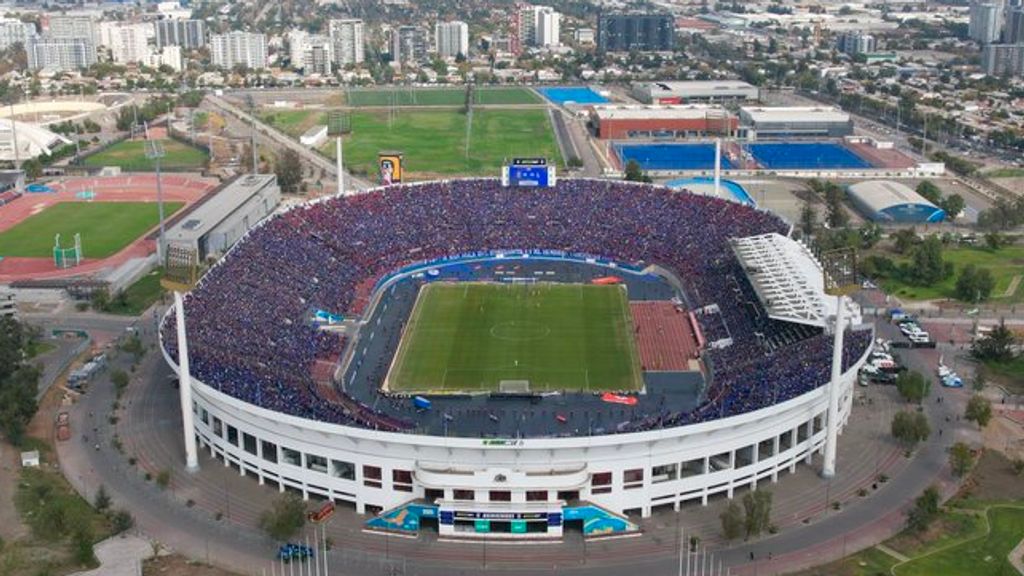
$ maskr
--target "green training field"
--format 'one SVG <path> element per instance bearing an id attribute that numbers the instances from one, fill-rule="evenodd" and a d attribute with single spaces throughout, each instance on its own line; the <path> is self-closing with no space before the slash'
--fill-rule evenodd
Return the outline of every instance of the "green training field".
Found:
<path id="1" fill-rule="evenodd" d="M 897 576 L 941 576 L 968 575 L 1015 576 L 1017 572 L 1007 559 L 1008 553 L 1019 543 L 1024 532 L 1024 508 L 995 506 L 986 511 L 989 527 L 988 533 L 970 540 L 915 558 L 909 562 L 896 566 L 892 572 Z"/>
<path id="2" fill-rule="evenodd" d="M 465 152 L 467 115 L 457 111 L 399 111 L 389 126 L 387 112 L 353 112 L 351 116 L 352 131 L 345 139 L 344 157 L 346 165 L 363 174 L 376 174 L 375 163 L 380 150 L 398 150 L 404 152 L 405 170 L 414 179 L 451 175 L 480 175 L 499 176 L 503 161 L 515 157 L 545 157 L 560 166 L 562 159 L 547 113 L 543 110 L 518 110 L 478 109 L 473 112 L 470 136 L 470 153 L 467 159 Z M 320 151 L 333 159 L 335 152 L 335 142 L 328 142 Z"/>
<path id="3" fill-rule="evenodd" d="M 882 279 L 880 283 L 883 288 L 887 292 L 909 300 L 923 300 L 943 298 L 955 298 L 955 290 L 956 280 L 961 270 L 969 263 L 981 268 L 987 268 L 992 274 L 995 280 L 995 287 L 991 295 L 991 302 L 1003 304 L 1024 302 L 1024 246 L 1007 246 L 996 250 L 980 247 L 964 247 L 948 248 L 943 251 L 944 260 L 953 264 L 955 272 L 943 281 L 927 286 L 913 286 L 891 278 Z M 897 259 L 898 263 L 904 261 Z"/>
<path id="4" fill-rule="evenodd" d="M 52 257 L 55 235 L 60 233 L 63 248 L 72 246 L 74 234 L 81 234 L 83 254 L 87 258 L 104 258 L 115 254 L 158 224 L 158 208 L 155 202 L 64 202 L 53 205 L 21 222 L 0 234 L 0 257 Z M 184 205 L 180 202 L 165 202 L 165 219 L 169 217 Z"/>
<path id="5" fill-rule="evenodd" d="M 140 140 L 124 140 L 84 159 L 83 164 L 92 167 L 118 166 L 124 171 L 144 172 L 155 171 L 155 164 L 146 157 L 146 150 L 147 142 Z M 202 150 L 172 139 L 161 140 L 166 155 L 161 159 L 161 169 L 174 170 L 201 170 L 206 164 L 208 160 L 208 154 Z"/>
<path id="6" fill-rule="evenodd" d="M 474 392 L 499 391 L 501 381 L 528 380 L 530 391 L 618 391 L 637 390 L 642 387 L 642 377 L 631 329 L 632 323 L 625 291 L 619 286 L 548 284 L 527 284 L 505 285 L 473 283 L 448 284 L 440 283 L 423 286 L 421 290 L 401 342 L 387 384 L 389 390 L 403 392 Z"/>
<path id="7" fill-rule="evenodd" d="M 382 89 L 359 89 L 345 91 L 345 101 L 347 105 L 355 107 L 396 106 L 461 106 L 465 104 L 465 87 L 452 87 L 450 88 L 404 88 Z M 493 105 L 537 104 L 544 103 L 536 94 L 527 88 L 517 87 L 481 87 L 474 90 L 474 102 L 478 104 Z"/>

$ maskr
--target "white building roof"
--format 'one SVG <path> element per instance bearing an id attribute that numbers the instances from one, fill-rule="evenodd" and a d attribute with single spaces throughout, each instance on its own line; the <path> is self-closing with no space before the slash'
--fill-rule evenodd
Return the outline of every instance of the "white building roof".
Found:
<path id="1" fill-rule="evenodd" d="M 755 291 L 770 317 L 779 320 L 827 328 L 830 316 L 835 316 L 836 300 L 825 293 L 822 266 L 808 248 L 802 243 L 776 233 L 730 240 L 732 247 Z M 860 322 L 859 311 L 851 315 L 855 324 Z"/>
<path id="2" fill-rule="evenodd" d="M 745 120 L 754 124 L 765 123 L 831 122 L 844 123 L 850 120 L 849 114 L 838 108 L 823 106 L 808 106 L 804 107 L 740 107 L 741 115 Z"/>
<path id="3" fill-rule="evenodd" d="M 928 200 L 906 185 L 898 182 L 886 180 L 872 180 L 853 184 L 848 187 L 848 192 L 854 199 L 867 208 L 875 212 L 880 212 L 893 207 L 910 204 L 927 206 L 939 210 L 938 206 Z"/>
<path id="4" fill-rule="evenodd" d="M 675 96 L 692 98 L 697 97 L 711 98 L 716 97 L 729 97 L 737 95 L 756 95 L 758 91 L 757 87 L 741 80 L 712 80 L 710 81 L 663 81 L 642 83 L 641 87 L 657 97 L 670 97 Z"/>
<path id="5" fill-rule="evenodd" d="M 724 109 L 718 106 L 696 104 L 684 105 L 596 105 L 592 107 L 594 112 L 601 120 L 652 119 L 666 120 L 677 119 L 703 119 L 710 113 L 720 115 L 725 113 Z"/>

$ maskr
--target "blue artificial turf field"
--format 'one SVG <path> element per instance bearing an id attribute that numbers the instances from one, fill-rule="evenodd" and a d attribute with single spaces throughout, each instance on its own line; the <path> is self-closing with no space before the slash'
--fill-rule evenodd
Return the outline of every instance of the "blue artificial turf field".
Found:
<path id="1" fill-rule="evenodd" d="M 610 102 L 608 99 L 588 87 L 550 87 L 537 89 L 545 98 L 558 105 L 562 105 L 568 102 L 579 104 L 598 104 Z"/>
<path id="2" fill-rule="evenodd" d="M 779 142 L 777 143 L 754 143 L 743 146 L 750 152 L 760 165 L 767 169 L 849 169 L 872 168 L 871 164 L 840 144 L 829 142 Z"/>
<path id="3" fill-rule="evenodd" d="M 623 144 L 615 145 L 623 166 L 630 160 L 634 160 L 638 162 L 643 170 L 714 170 L 715 145 L 711 144 L 693 144 L 674 143 L 670 144 Z M 723 153 L 721 160 L 722 169 L 731 169 L 732 165 Z"/>

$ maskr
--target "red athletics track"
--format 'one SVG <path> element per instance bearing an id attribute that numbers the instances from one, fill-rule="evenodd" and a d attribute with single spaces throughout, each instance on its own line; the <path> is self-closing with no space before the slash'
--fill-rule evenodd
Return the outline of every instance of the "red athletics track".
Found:
<path id="1" fill-rule="evenodd" d="M 56 182 L 46 183 L 55 193 L 27 193 L 6 205 L 0 206 L 0 231 L 7 230 L 29 217 L 55 204 L 62 202 L 88 202 L 75 197 L 76 192 L 89 191 L 96 193 L 93 202 L 156 202 L 156 174 L 133 174 L 110 177 L 91 177 L 71 178 Z M 133 258 L 146 256 L 155 250 L 155 241 L 141 237 L 113 256 L 100 260 L 86 258 L 81 265 L 63 270 L 55 268 L 51 258 L 5 257 L 0 263 L 0 283 L 31 279 L 50 279 L 89 275 L 104 269 L 117 266 Z M 164 174 L 161 178 L 162 190 L 165 201 L 183 202 L 186 209 L 216 187 L 219 182 L 215 179 L 201 177 L 196 175 Z M 87 244 L 84 251 L 88 255 Z"/>
<path id="2" fill-rule="evenodd" d="M 645 371 L 690 371 L 689 362 L 697 357 L 697 340 L 689 324 L 687 314 L 669 301 L 637 301 L 629 303 L 634 325 L 634 338 L 637 344 L 642 366 Z"/>

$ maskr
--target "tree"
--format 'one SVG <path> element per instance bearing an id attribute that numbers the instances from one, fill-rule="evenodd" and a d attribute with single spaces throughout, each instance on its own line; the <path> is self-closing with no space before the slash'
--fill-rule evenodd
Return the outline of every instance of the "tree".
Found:
<path id="1" fill-rule="evenodd" d="M 300 158 L 297 152 L 290 149 L 286 149 L 277 155 L 275 163 L 275 173 L 282 191 L 288 193 L 297 193 L 299 184 L 302 180 L 302 166 Z"/>
<path id="2" fill-rule="evenodd" d="M 949 448 L 949 461 L 950 467 L 955 476 L 959 478 L 964 476 L 971 468 L 974 462 L 974 457 L 973 453 L 968 445 L 962 442 L 958 442 Z"/>
<path id="3" fill-rule="evenodd" d="M 882 234 L 882 230 L 879 225 L 871 222 L 866 222 L 859 230 L 861 238 L 861 246 L 866 249 L 872 248 L 881 240 Z"/>
<path id="4" fill-rule="evenodd" d="M 920 373 L 915 371 L 907 371 L 898 375 L 895 382 L 898 391 L 905 401 L 910 402 L 914 402 L 920 404 L 928 394 L 930 386 L 929 380 Z"/>
<path id="5" fill-rule="evenodd" d="M 286 541 L 301 529 L 305 523 L 306 519 L 305 505 L 299 496 L 289 493 L 278 498 L 273 504 L 272 508 L 264 512 L 259 519 L 259 525 L 272 539 L 282 542 Z"/>
<path id="6" fill-rule="evenodd" d="M 898 230 L 891 235 L 894 242 L 894 248 L 898 254 L 907 254 L 920 240 L 916 233 L 916 229 L 912 228 Z"/>
<path id="7" fill-rule="evenodd" d="M 94 507 L 99 511 L 104 511 L 108 509 L 111 503 L 111 499 L 105 488 L 105 486 L 101 484 L 94 498 Z"/>
<path id="8" fill-rule="evenodd" d="M 825 194 L 826 208 L 826 215 L 825 219 L 829 226 L 834 229 L 843 227 L 848 223 L 849 217 L 843 207 L 843 202 L 844 192 L 839 186 L 830 182 L 826 184 Z"/>
<path id="9" fill-rule="evenodd" d="M 937 283 L 947 277 L 952 270 L 943 259 L 943 248 L 940 238 L 934 234 L 924 240 L 913 252 L 911 258 L 910 277 L 917 285 L 929 285 Z"/>
<path id="10" fill-rule="evenodd" d="M 995 281 L 991 272 L 986 268 L 978 268 L 972 263 L 968 263 L 961 271 L 955 285 L 954 292 L 957 299 L 967 302 L 978 303 L 990 297 L 995 285 Z"/>
<path id="11" fill-rule="evenodd" d="M 964 211 L 966 204 L 964 198 L 958 194 L 952 194 L 945 197 L 939 206 L 945 211 L 948 219 L 952 220 L 956 218 Z"/>
<path id="12" fill-rule="evenodd" d="M 938 186 L 929 180 L 924 180 L 918 184 L 915 190 L 920 195 L 934 204 L 940 205 L 942 201 L 942 193 Z"/>
<path id="13" fill-rule="evenodd" d="M 746 537 L 757 536 L 768 530 L 770 523 L 770 518 L 772 502 L 772 492 L 765 490 L 758 490 L 745 494 L 743 499 L 744 519 L 744 527 Z"/>
<path id="14" fill-rule="evenodd" d="M 965 419 L 969 421 L 976 422 L 981 429 L 985 428 L 992 418 L 992 407 L 990 401 L 979 394 L 975 394 L 969 400 L 965 410 Z"/>
<path id="15" fill-rule="evenodd" d="M 126 510 L 121 509 L 113 513 L 110 518 L 114 532 L 119 533 L 124 532 L 130 529 L 134 526 L 134 517 Z"/>
<path id="16" fill-rule="evenodd" d="M 728 540 L 733 540 L 737 538 L 742 534 L 744 527 L 743 513 L 738 503 L 731 499 L 726 509 L 720 514 L 723 536 Z"/>
<path id="17" fill-rule="evenodd" d="M 632 159 L 627 162 L 625 169 L 625 181 L 646 182 L 651 182 L 651 178 L 644 173 L 639 163 L 635 160 Z"/>
<path id="18" fill-rule="evenodd" d="M 895 414 L 891 423 L 891 432 L 894 438 L 906 446 L 907 450 L 913 450 L 917 444 L 927 439 L 930 434 L 930 427 L 924 414 L 920 412 L 914 412 L 900 411 Z"/>
<path id="19" fill-rule="evenodd" d="M 817 213 L 809 200 L 805 199 L 802 203 L 799 216 L 800 228 L 803 237 L 807 238 L 813 235 L 815 230 L 817 227 Z"/>
<path id="20" fill-rule="evenodd" d="M 1014 359 L 1014 347 L 1016 343 L 1016 338 L 1011 330 L 1006 327 L 1002 320 L 999 325 L 995 327 L 987 334 L 975 340 L 971 347 L 971 353 L 974 358 L 984 362 L 992 361 L 997 362 L 1004 362 Z"/>
<path id="21" fill-rule="evenodd" d="M 23 325 L 11 317 L 0 317 L 0 431 L 12 444 L 21 445 L 26 425 L 35 413 L 37 405 L 35 396 L 40 372 L 38 368 L 27 363 L 25 352 L 30 340 L 30 331 Z"/>
<path id="22" fill-rule="evenodd" d="M 984 367 L 979 365 L 976 370 L 974 376 L 972 380 L 972 389 L 977 392 L 982 392 L 987 384 L 987 378 Z"/>
<path id="23" fill-rule="evenodd" d="M 24 161 L 21 167 L 24 170 L 26 179 L 31 180 L 35 180 L 41 177 L 43 173 L 43 166 L 41 161 L 35 157 Z"/>
<path id="24" fill-rule="evenodd" d="M 84 523 L 77 526 L 73 534 L 72 541 L 72 547 L 75 561 L 81 565 L 91 565 L 97 562 L 93 550 L 93 543 L 95 536 L 91 524 Z"/>
<path id="25" fill-rule="evenodd" d="M 984 234 L 984 240 L 987 248 L 993 251 L 996 251 L 1007 244 L 1002 234 L 997 231 L 992 231 Z"/>
<path id="26" fill-rule="evenodd" d="M 930 486 L 918 497 L 914 500 L 914 506 L 907 512 L 907 527 L 911 532 L 920 533 L 926 530 L 937 515 L 939 510 L 940 499 L 940 495 L 936 487 Z"/>

